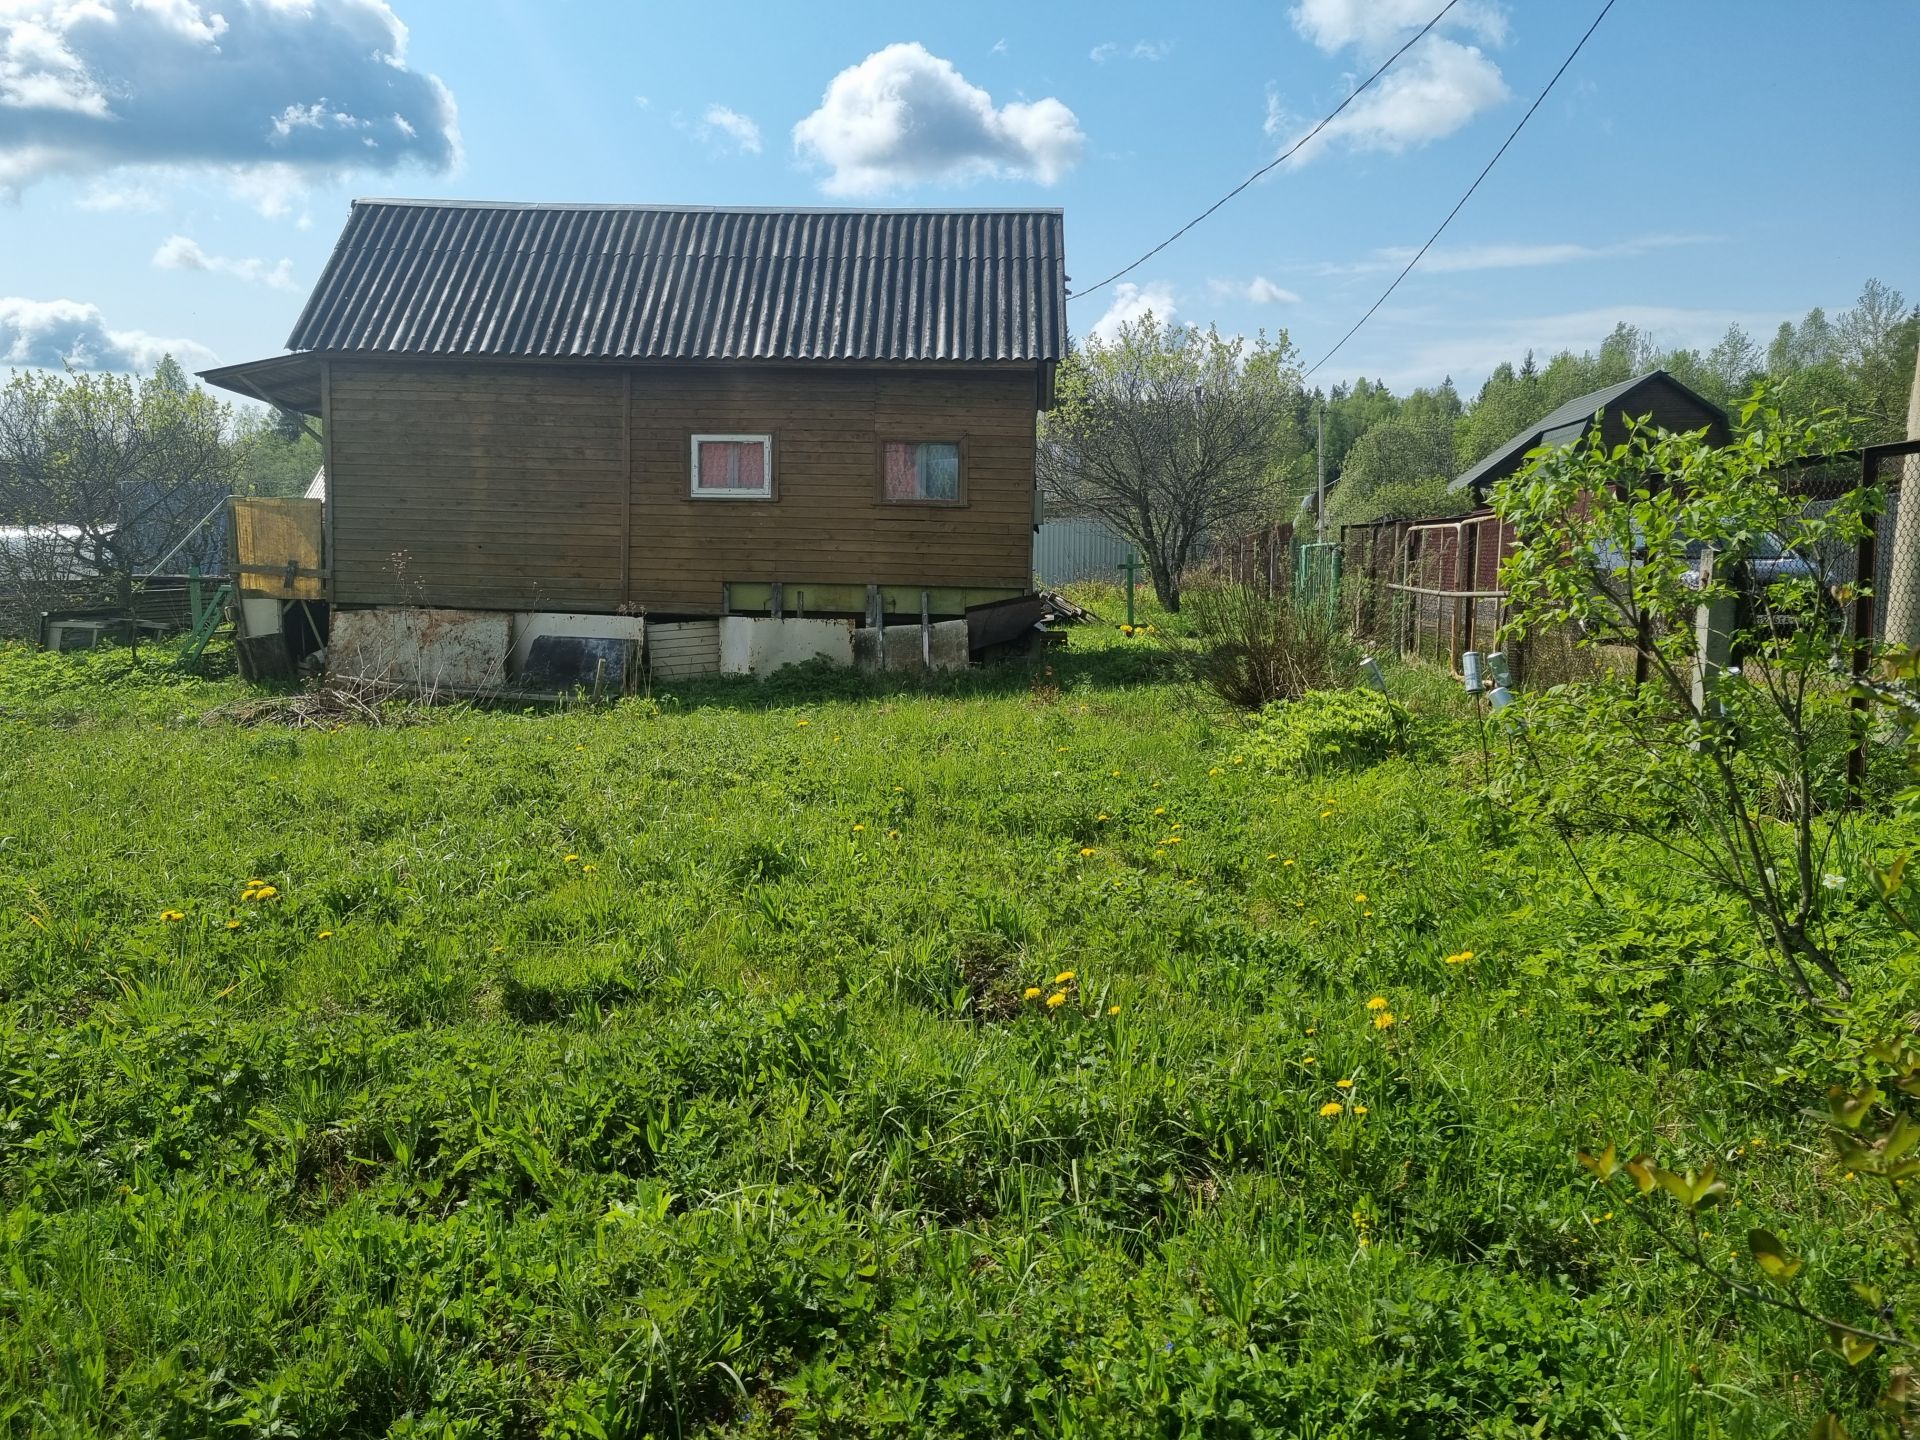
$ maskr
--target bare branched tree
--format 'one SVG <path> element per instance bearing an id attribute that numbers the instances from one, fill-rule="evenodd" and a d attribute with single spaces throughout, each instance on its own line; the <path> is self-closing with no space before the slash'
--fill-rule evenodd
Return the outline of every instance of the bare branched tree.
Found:
<path id="1" fill-rule="evenodd" d="M 1113 342 L 1092 338 L 1069 354 L 1060 371 L 1057 408 L 1046 417 L 1040 448 L 1040 479 L 1052 503 L 1064 513 L 1098 517 L 1139 549 L 1162 605 L 1178 610 L 1182 577 L 1209 538 L 1229 538 L 1276 518 L 1285 503 L 1278 471 L 1300 444 L 1293 414 L 1300 382 L 1292 348 L 1283 333 L 1277 342 L 1221 337 L 1217 331 L 1161 323 L 1150 313 L 1121 327 Z"/>
<path id="2" fill-rule="evenodd" d="M 0 549 L 0 588 L 27 605 L 41 596 L 58 604 L 82 590 L 131 614 L 137 578 L 160 560 L 233 488 L 228 408 L 189 384 L 177 364 L 167 358 L 145 379 L 111 374 L 16 372 L 0 394 L 0 525 L 11 533 Z M 216 558 L 222 533 L 211 527 L 182 553 L 182 562 Z"/>

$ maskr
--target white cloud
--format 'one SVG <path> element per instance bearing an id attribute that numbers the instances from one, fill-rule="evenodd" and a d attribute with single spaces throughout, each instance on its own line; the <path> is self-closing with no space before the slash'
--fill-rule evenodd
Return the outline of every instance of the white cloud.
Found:
<path id="1" fill-rule="evenodd" d="M 749 117 L 721 104 L 711 104 L 705 111 L 703 126 L 709 132 L 725 136 L 741 153 L 760 154 L 762 147 L 761 133 L 757 124 Z"/>
<path id="2" fill-rule="evenodd" d="M 285 258 L 274 264 L 255 258 L 230 258 L 210 255 L 196 242 L 187 236 L 175 234 L 162 243 L 153 256 L 151 262 L 156 268 L 226 274 L 250 283 L 262 284 L 277 289 L 289 289 L 293 287 L 292 262 Z"/>
<path id="3" fill-rule="evenodd" d="M 1003 37 L 995 42 L 991 48 L 990 53 L 1000 55 L 1006 54 L 1008 50 L 1006 39 Z"/>
<path id="4" fill-rule="evenodd" d="M 1216 279 L 1209 281 L 1209 291 L 1216 300 L 1239 300 L 1255 304 L 1298 303 L 1301 298 L 1297 293 L 1279 286 L 1265 277 L 1257 275 L 1246 281 Z"/>
<path id="5" fill-rule="evenodd" d="M 1710 349 L 1733 323 L 1753 334 L 1768 334 L 1787 316 L 1786 312 L 1683 307 L 1626 303 L 1544 315 L 1508 317 L 1479 323 L 1456 313 L 1380 311 L 1364 360 L 1349 360 L 1344 352 L 1338 367 L 1341 374 L 1364 374 L 1382 379 L 1397 389 L 1436 383 L 1449 374 L 1465 389 L 1477 385 L 1499 362 L 1515 362 L 1530 348 L 1540 363 L 1561 350 L 1592 351 L 1622 320 L 1648 334 L 1662 351 L 1678 348 Z M 1395 341 L 1396 328 L 1406 338 Z"/>
<path id="6" fill-rule="evenodd" d="M 1057 182 L 1080 159 L 1086 140 L 1071 109 L 1055 98 L 995 106 L 988 92 L 968 82 L 954 66 L 915 42 L 890 45 L 834 76 L 819 107 L 792 128 L 795 150 L 830 169 L 821 188 L 835 195 L 867 195 L 922 182 L 959 182 L 994 176 L 1031 178 L 1046 186 Z"/>
<path id="7" fill-rule="evenodd" d="M 1453 134 L 1480 113 L 1504 101 L 1510 93 L 1498 66 L 1478 47 L 1441 35 L 1443 28 L 1466 31 L 1489 45 L 1505 40 L 1506 13 L 1492 0 L 1456 5 L 1435 30 L 1425 36 L 1299 152 L 1303 160 L 1342 139 L 1354 149 L 1397 153 Z M 1302 0 L 1290 11 L 1296 30 L 1328 55 L 1352 49 L 1369 71 L 1432 16 L 1429 0 Z M 1265 127 L 1268 136 L 1299 135 L 1307 127 L 1290 118 L 1270 86 Z"/>
<path id="8" fill-rule="evenodd" d="M 163 202 L 158 193 L 148 185 L 136 183 L 114 183 L 95 179 L 75 202 L 76 207 L 84 211 L 104 212 L 151 213 L 161 208 Z"/>
<path id="9" fill-rule="evenodd" d="M 1089 335 L 1106 343 L 1117 341 L 1122 326 L 1137 321 L 1149 312 L 1163 324 L 1173 321 L 1176 309 L 1172 288 L 1163 282 L 1149 282 L 1145 286 L 1123 281 L 1114 286 L 1112 299 L 1107 309 L 1089 329 Z"/>
<path id="10" fill-rule="evenodd" d="M 1421 259 L 1419 272 L 1437 274 L 1538 267 L 1605 259 L 1635 257 L 1666 248 L 1716 243 L 1720 237 L 1695 234 L 1654 234 L 1604 245 L 1594 245 L 1572 242 L 1501 242 L 1455 247 L 1435 247 Z M 1320 274 L 1357 274 L 1397 272 L 1417 253 L 1413 247 L 1388 247 L 1376 250 L 1370 260 L 1320 266 Z"/>
<path id="11" fill-rule="evenodd" d="M 633 98 L 637 107 L 643 109 L 649 108 L 651 104 L 651 100 L 648 96 L 636 94 Z"/>
<path id="12" fill-rule="evenodd" d="M 137 330 L 110 330 L 97 306 L 70 300 L 35 301 L 17 297 L 0 297 L 0 365 L 28 368 L 118 370 L 147 370 L 168 353 L 190 368 L 211 363 L 215 357 L 205 346 L 186 339 L 162 339 Z"/>
<path id="13" fill-rule="evenodd" d="M 1109 41 L 1098 44 L 1090 50 L 1089 57 L 1094 63 L 1103 64 L 1112 59 L 1123 56 L 1130 59 L 1155 62 L 1166 59 L 1173 49 L 1171 41 L 1150 41 L 1142 39 L 1137 41 L 1130 47 L 1123 47 L 1120 43 Z"/>
<path id="14" fill-rule="evenodd" d="M 217 12 L 208 0 L 0 0 L 0 180 L 0 195 L 15 193 L 49 175 L 100 176 L 130 167 L 158 170 L 205 169 L 243 179 L 264 168 L 281 175 L 268 193 L 285 198 L 287 176 L 298 184 L 360 171 L 390 172 L 408 164 L 445 172 L 458 161 L 459 141 L 453 96 L 436 77 L 407 68 L 405 28 L 384 0 L 224 0 Z"/>
<path id="15" fill-rule="evenodd" d="M 1434 12 L 1433 0 L 1299 0 L 1290 13 L 1297 32 L 1328 54 L 1352 46 L 1368 54 L 1384 55 L 1398 46 L 1407 32 L 1426 24 Z M 1507 34 L 1506 16 L 1495 0 L 1463 0 L 1447 13 L 1436 29 L 1464 29 L 1488 44 L 1502 44 Z"/>

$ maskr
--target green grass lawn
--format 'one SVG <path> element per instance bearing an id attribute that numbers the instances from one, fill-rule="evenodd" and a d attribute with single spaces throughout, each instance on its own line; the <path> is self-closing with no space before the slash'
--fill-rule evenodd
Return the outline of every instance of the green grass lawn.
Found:
<path id="1" fill-rule="evenodd" d="M 1267 771 L 1245 728 L 1169 674 L 1159 638 L 1085 628 L 1055 657 L 915 689 L 809 675 L 551 713 L 444 710 L 325 732 L 203 718 L 238 682 L 116 681 L 112 664 L 0 653 L 0 1431 L 24 1435 L 1793 1435 L 1806 1433 L 1806 1377 L 1840 1368 L 1794 1320 L 1741 1311 L 1595 1202 L 1572 1157 L 1598 1137 L 1685 1145 L 1777 1208 L 1833 1204 L 1785 1155 L 1807 1095 L 1781 1079 L 1766 1009 L 1711 962 L 1750 954 L 1750 926 L 1686 876 L 1610 842 L 1585 846 L 1590 894 L 1557 844 L 1489 816 L 1462 761 L 1439 755 L 1311 781 Z M 1444 709 L 1447 686 L 1400 671 L 1394 683 Z"/>

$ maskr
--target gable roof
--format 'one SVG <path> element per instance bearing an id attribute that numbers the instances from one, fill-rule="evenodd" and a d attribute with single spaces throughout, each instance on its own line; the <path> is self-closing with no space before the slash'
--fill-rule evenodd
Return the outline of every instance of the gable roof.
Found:
<path id="1" fill-rule="evenodd" d="M 287 344 L 293 350 L 412 355 L 610 360 L 798 360 L 1052 362 L 1063 356 L 1066 332 L 1063 215 L 1058 209 L 958 210 L 831 210 L 359 200 Z"/>
<path id="2" fill-rule="evenodd" d="M 1495 481 L 1521 468 L 1529 451 L 1539 447 L 1570 445 L 1585 437 L 1598 414 L 1610 444 L 1625 439 L 1625 416 L 1648 416 L 1665 429 L 1680 431 L 1707 428 L 1721 444 L 1731 438 L 1727 413 L 1660 368 L 1570 400 L 1475 463 L 1448 485 L 1449 492 L 1471 488 L 1482 501 Z"/>

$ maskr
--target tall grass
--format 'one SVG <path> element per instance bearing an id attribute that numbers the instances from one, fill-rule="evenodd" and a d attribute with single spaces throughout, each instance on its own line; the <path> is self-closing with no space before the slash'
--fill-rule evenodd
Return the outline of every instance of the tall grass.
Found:
<path id="1" fill-rule="evenodd" d="M 0 1430 L 25 1434 L 577 1435 L 1790 1434 L 1804 1400 L 1772 1361 L 1799 1333 L 1768 1315 L 1730 1317 L 1578 1186 L 1569 1156 L 1595 1134 L 1717 1134 L 1743 1184 L 1845 1234 L 1845 1204 L 1776 1153 L 1799 1119 L 1775 1082 L 1773 1032 L 1699 958 L 1739 951 L 1744 929 L 1645 855 L 1610 847 L 1586 858 L 1613 886 L 1604 904 L 1568 875 L 1550 836 L 1471 840 L 1476 803 L 1445 762 L 1396 761 L 1309 782 L 1265 772 L 1176 676 L 1155 640 L 1093 626 L 1048 660 L 915 691 L 898 685 L 718 684 L 566 714 L 434 711 L 414 725 L 315 732 L 177 722 L 224 687 L 76 727 L 65 694 L 13 689 L 0 853 Z"/>
<path id="2" fill-rule="evenodd" d="M 1291 595 L 1268 595 L 1255 587 L 1219 580 L 1191 585 L 1185 592 L 1183 607 L 1195 645 L 1186 655 L 1194 677 L 1228 704 L 1251 711 L 1316 690 L 1338 688 L 1355 682 L 1361 653 L 1328 605 L 1296 601 Z"/>

